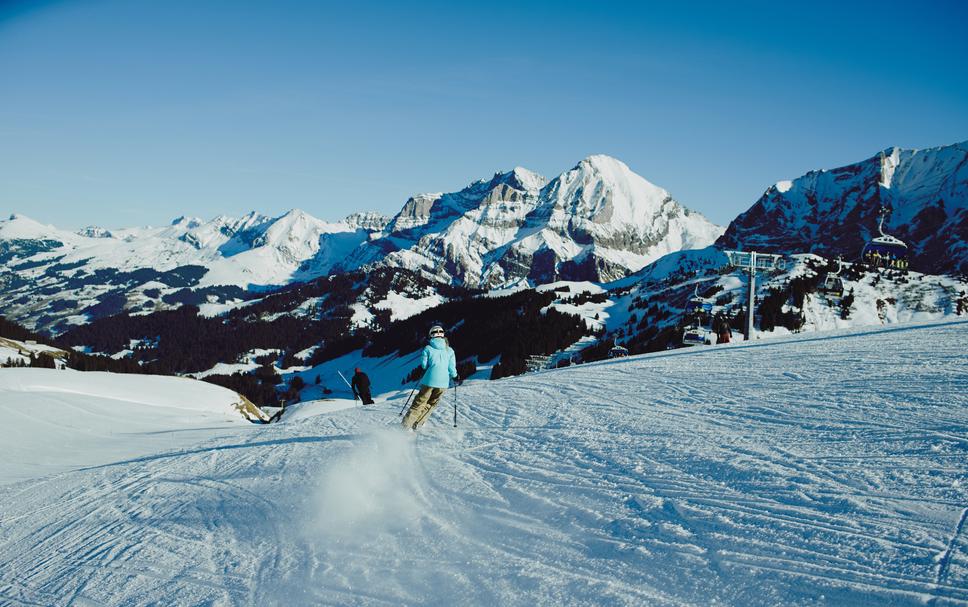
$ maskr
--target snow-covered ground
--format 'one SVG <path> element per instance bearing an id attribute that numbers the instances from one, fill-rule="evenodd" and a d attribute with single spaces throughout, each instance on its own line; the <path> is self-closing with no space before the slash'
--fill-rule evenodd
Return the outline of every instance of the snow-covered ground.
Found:
<path id="1" fill-rule="evenodd" d="M 762 342 L 676 351 L 586 365 L 493 382 L 470 382 L 459 388 L 460 428 L 452 428 L 453 393 L 416 438 L 394 429 L 401 400 L 313 415 L 308 408 L 290 422 L 244 429 L 146 455 L 0 487 L 0 603 L 14 605 L 348 605 L 968 605 L 968 363 L 964 346 L 968 323 L 958 321 L 795 336 Z"/>
<path id="2" fill-rule="evenodd" d="M 51 474 L 192 445 L 199 441 L 250 424 L 234 406 L 241 400 L 236 393 L 218 386 L 185 378 L 26 368 L 0 370 L 0 485 L 47 476 Z M 5 516 L 0 515 L 0 525 L 4 525 Z"/>

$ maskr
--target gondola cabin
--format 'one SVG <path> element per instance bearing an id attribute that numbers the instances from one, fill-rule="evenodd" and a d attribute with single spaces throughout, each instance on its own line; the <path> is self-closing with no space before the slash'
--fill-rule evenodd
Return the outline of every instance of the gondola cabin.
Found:
<path id="1" fill-rule="evenodd" d="M 881 267 L 897 269 L 907 269 L 909 261 L 909 252 L 907 244 L 892 235 L 884 234 L 883 224 L 889 209 L 882 207 L 879 213 L 878 229 L 880 236 L 871 239 L 864 248 L 862 258 L 864 262 L 875 267 Z"/>
<path id="2" fill-rule="evenodd" d="M 682 341 L 683 346 L 711 345 L 711 340 L 710 333 L 703 328 L 694 326 L 692 327 L 687 327 L 684 331 Z"/>
<path id="3" fill-rule="evenodd" d="M 843 280 L 839 276 L 833 275 L 828 275 L 820 285 L 817 290 L 831 298 L 843 298 L 844 288 Z"/>
<path id="4" fill-rule="evenodd" d="M 844 284 L 839 275 L 843 266 L 842 261 L 839 257 L 837 260 L 838 266 L 837 271 L 827 273 L 818 286 L 818 291 L 831 298 L 842 298 L 844 291 Z"/>
<path id="5" fill-rule="evenodd" d="M 890 235 L 884 235 L 873 239 L 864 247 L 863 258 L 866 263 L 873 266 L 900 269 L 907 269 L 909 261 L 908 247 L 904 242 Z"/>
<path id="6" fill-rule="evenodd" d="M 609 351 L 609 358 L 616 358 L 627 357 L 629 354 L 629 350 L 622 346 L 613 346 Z"/>

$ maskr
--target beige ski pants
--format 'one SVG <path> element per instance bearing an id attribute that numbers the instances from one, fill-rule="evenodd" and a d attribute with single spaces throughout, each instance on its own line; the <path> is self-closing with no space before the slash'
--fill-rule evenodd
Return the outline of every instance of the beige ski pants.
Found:
<path id="1" fill-rule="evenodd" d="M 446 391 L 446 388 L 437 388 L 421 385 L 415 398 L 413 403 L 404 417 L 402 424 L 405 428 L 416 430 L 426 421 L 432 411 L 437 405 Z"/>

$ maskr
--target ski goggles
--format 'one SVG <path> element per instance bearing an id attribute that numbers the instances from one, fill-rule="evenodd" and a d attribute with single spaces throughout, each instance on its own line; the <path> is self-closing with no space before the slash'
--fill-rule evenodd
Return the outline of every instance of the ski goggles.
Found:
<path id="1" fill-rule="evenodd" d="M 445 332 L 441 329 L 437 329 L 439 330 L 435 330 L 430 333 L 430 337 L 434 338 L 435 337 L 445 337 Z"/>

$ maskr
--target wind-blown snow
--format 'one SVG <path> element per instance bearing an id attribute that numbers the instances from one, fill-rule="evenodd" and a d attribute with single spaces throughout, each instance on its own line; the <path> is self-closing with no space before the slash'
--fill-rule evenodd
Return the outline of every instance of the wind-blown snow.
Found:
<path id="1" fill-rule="evenodd" d="M 460 388 L 460 428 L 451 427 L 453 391 L 416 438 L 390 434 L 401 400 L 316 416 L 235 434 L 0 489 L 0 601 L 7 604 L 492 605 L 968 605 L 968 372 L 964 344 L 968 322 L 952 322 L 830 334 L 671 352 L 556 370 L 508 380 L 468 383 Z"/>

